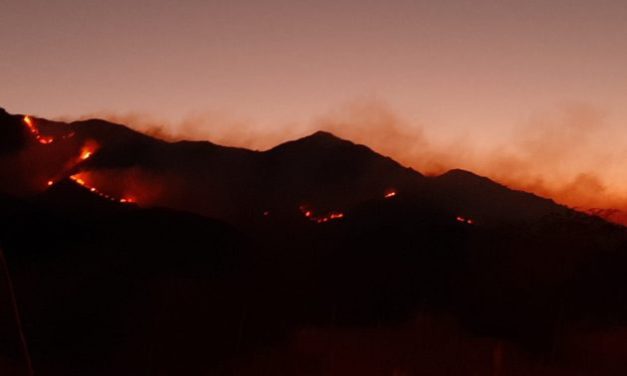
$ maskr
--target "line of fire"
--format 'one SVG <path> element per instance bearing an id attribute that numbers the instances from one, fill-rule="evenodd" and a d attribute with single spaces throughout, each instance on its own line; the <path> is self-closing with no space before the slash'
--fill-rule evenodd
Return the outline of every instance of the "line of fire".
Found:
<path id="1" fill-rule="evenodd" d="M 137 201 L 132 197 L 115 197 L 103 192 L 93 185 L 88 184 L 87 180 L 81 173 L 70 175 L 69 177 L 72 181 L 100 197 L 108 200 L 125 204 L 135 203 Z M 78 156 L 66 166 L 66 170 L 73 170 L 82 163 L 92 158 L 98 149 L 98 145 L 94 142 L 86 142 L 80 150 Z M 55 142 L 55 137 L 43 135 L 31 116 L 27 115 L 23 117 L 23 122 L 36 141 L 43 145 L 49 145 Z M 50 179 L 45 183 L 49 187 L 55 186 L 55 179 Z M 64 139 L 73 137 L 73 132 L 61 137 Z"/>

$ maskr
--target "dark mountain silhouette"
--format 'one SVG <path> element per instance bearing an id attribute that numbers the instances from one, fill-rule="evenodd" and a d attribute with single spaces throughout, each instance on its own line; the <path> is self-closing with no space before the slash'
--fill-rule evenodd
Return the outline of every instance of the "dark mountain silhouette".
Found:
<path id="1" fill-rule="evenodd" d="M 453 214 L 462 214 L 485 222 L 530 221 L 554 214 L 568 215 L 569 210 L 550 201 L 527 193 L 513 191 L 487 179 L 459 170 L 454 170 L 438 177 L 427 177 L 388 158 L 380 155 L 363 145 L 357 145 L 326 132 L 319 132 L 295 141 L 285 143 L 267 151 L 260 152 L 216 145 L 209 142 L 182 142 L 168 143 L 133 131 L 123 126 L 99 120 L 88 120 L 68 124 L 48 122 L 38 118 L 41 127 L 52 134 L 73 133 L 72 143 L 76 154 L 82 143 L 96 142 L 99 146 L 93 157 L 73 170 L 91 172 L 100 190 L 114 194 L 135 196 L 147 206 L 165 206 L 199 213 L 239 224 L 255 222 L 265 211 L 287 217 L 299 214 L 298 208 L 303 205 L 321 212 L 346 210 L 363 202 L 381 197 L 390 189 L 439 205 Z M 60 161 L 57 171 L 66 167 Z"/>
<path id="2" fill-rule="evenodd" d="M 20 119 L 9 114 L 2 108 L 0 108 L 0 121 L 2 125 L 0 128 L 0 158 L 8 154 L 17 152 L 25 143 L 27 138 Z"/>
<path id="3" fill-rule="evenodd" d="M 208 142 L 165 142 L 98 119 L 67 124 L 35 119 L 42 134 L 55 136 L 53 144 L 35 143 L 19 117 L 1 113 L 0 132 L 17 135 L 3 146 L 0 194 L 0 244 L 6 256 L 36 373 L 41 375 L 304 374 L 394 374 L 489 373 L 497 362 L 518 375 L 569 374 L 572 369 L 582 370 L 580 374 L 624 375 L 621 346 L 607 346 L 627 339 L 613 328 L 627 325 L 626 277 L 627 235 L 624 228 L 572 210 L 531 194 L 513 190 L 467 171 L 455 170 L 430 178 L 362 146 L 321 131 L 263 152 L 219 146 Z M 21 353 L 10 314 L 0 311 L 0 330 L 6 335 L 0 345 L 0 370 L 20 370 Z M 14 176 L 8 161 L 41 160 L 41 165 Z M 0 299 L 6 302 L 7 286 L 0 286 Z M 601 345 L 608 349 L 601 356 L 593 350 Z M 122 202 L 126 197 L 136 198 L 137 203 Z"/>
<path id="4" fill-rule="evenodd" d="M 505 221 L 532 221 L 541 219 L 549 215 L 561 215 L 566 216 L 574 213 L 568 209 L 555 204 L 552 200 L 542 198 L 526 192 L 512 190 L 487 178 L 479 176 L 467 171 L 456 169 L 434 178 L 432 184 L 438 198 L 444 206 L 456 212 L 467 213 L 486 223 L 501 223 Z"/>

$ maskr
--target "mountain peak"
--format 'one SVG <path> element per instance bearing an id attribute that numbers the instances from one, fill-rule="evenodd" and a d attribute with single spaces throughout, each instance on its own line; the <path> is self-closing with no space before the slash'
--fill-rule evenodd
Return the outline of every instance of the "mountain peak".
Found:
<path id="1" fill-rule="evenodd" d="M 329 132 L 320 130 L 301 138 L 283 143 L 274 147 L 269 151 L 290 150 L 293 148 L 300 148 L 304 146 L 307 150 L 312 149 L 321 150 L 338 147 L 338 146 L 355 145 L 355 144 L 347 140 L 340 138 Z"/>
<path id="2" fill-rule="evenodd" d="M 343 139 L 327 131 L 319 130 L 295 141 L 303 141 L 314 142 L 318 143 L 331 144 L 348 143 L 349 141 Z"/>
<path id="3" fill-rule="evenodd" d="M 330 132 L 322 130 L 319 130 L 315 132 L 308 136 L 305 137 L 308 138 L 313 138 L 332 139 L 341 139 Z"/>

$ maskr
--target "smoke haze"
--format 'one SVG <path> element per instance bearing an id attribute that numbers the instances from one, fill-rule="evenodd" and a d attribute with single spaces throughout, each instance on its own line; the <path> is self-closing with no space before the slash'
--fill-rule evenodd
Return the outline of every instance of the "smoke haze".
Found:
<path id="1" fill-rule="evenodd" d="M 566 205 L 587 210 L 592 209 L 609 208 L 627 210 L 627 182 L 622 173 L 627 155 L 627 145 L 618 127 L 612 125 L 608 119 L 609 115 L 601 108 L 583 103 L 569 103 L 535 114 L 520 122 L 503 126 L 510 131 L 499 137 L 483 134 L 480 128 L 474 132 L 457 133 L 404 119 L 385 101 L 369 99 L 352 101 L 314 118 L 308 123 L 288 123 L 271 126 L 216 111 L 191 114 L 175 125 L 144 114 L 125 114 L 95 113 L 83 118 L 98 117 L 126 125 L 153 136 L 168 140 L 206 140 L 223 145 L 265 150 L 284 142 L 321 130 L 326 130 L 346 139 L 369 146 L 374 150 L 428 175 L 436 175 L 453 168 L 463 168 L 491 178 L 510 187 L 528 191 L 551 198 Z M 622 220 L 621 213 L 614 213 L 615 219 Z"/>

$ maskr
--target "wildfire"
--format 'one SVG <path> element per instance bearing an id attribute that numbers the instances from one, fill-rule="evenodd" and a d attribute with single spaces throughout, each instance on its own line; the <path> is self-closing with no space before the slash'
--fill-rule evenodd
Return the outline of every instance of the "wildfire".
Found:
<path id="1" fill-rule="evenodd" d="M 35 127 L 33 122 L 30 116 L 26 115 L 23 119 L 24 122 L 32 133 L 37 134 L 38 132 L 37 128 Z"/>
<path id="2" fill-rule="evenodd" d="M 87 150 L 82 152 L 80 158 L 81 160 L 85 160 L 89 159 L 92 155 L 93 153 L 91 151 Z"/>
<path id="3" fill-rule="evenodd" d="M 301 212 L 305 217 L 314 222 L 319 224 L 328 222 L 334 220 L 341 219 L 345 217 L 345 213 L 334 211 L 329 212 L 324 215 L 314 215 L 313 211 L 309 209 L 304 205 L 299 208 Z"/>
<path id="4" fill-rule="evenodd" d="M 42 136 L 39 130 L 30 116 L 27 115 L 23 117 L 23 121 L 26 126 L 35 139 L 41 144 L 45 145 L 50 144 L 54 142 L 54 138 L 52 137 Z"/>
<path id="5" fill-rule="evenodd" d="M 318 223 L 324 223 L 333 220 L 344 218 L 344 214 L 340 212 L 331 212 L 324 216 L 315 217 L 315 221 Z"/>
<path id="6" fill-rule="evenodd" d="M 127 197 L 117 198 L 106 194 L 100 191 L 95 187 L 91 186 L 82 178 L 78 175 L 73 175 L 69 177 L 71 180 L 87 189 L 91 192 L 107 200 L 121 203 L 128 204 L 134 203 L 137 201 L 131 197 Z"/>
<path id="7" fill-rule="evenodd" d="M 77 158 L 81 161 L 84 161 L 89 159 L 95 154 L 99 147 L 99 145 L 94 141 L 88 140 L 81 149 L 80 151 L 79 158 Z"/>

